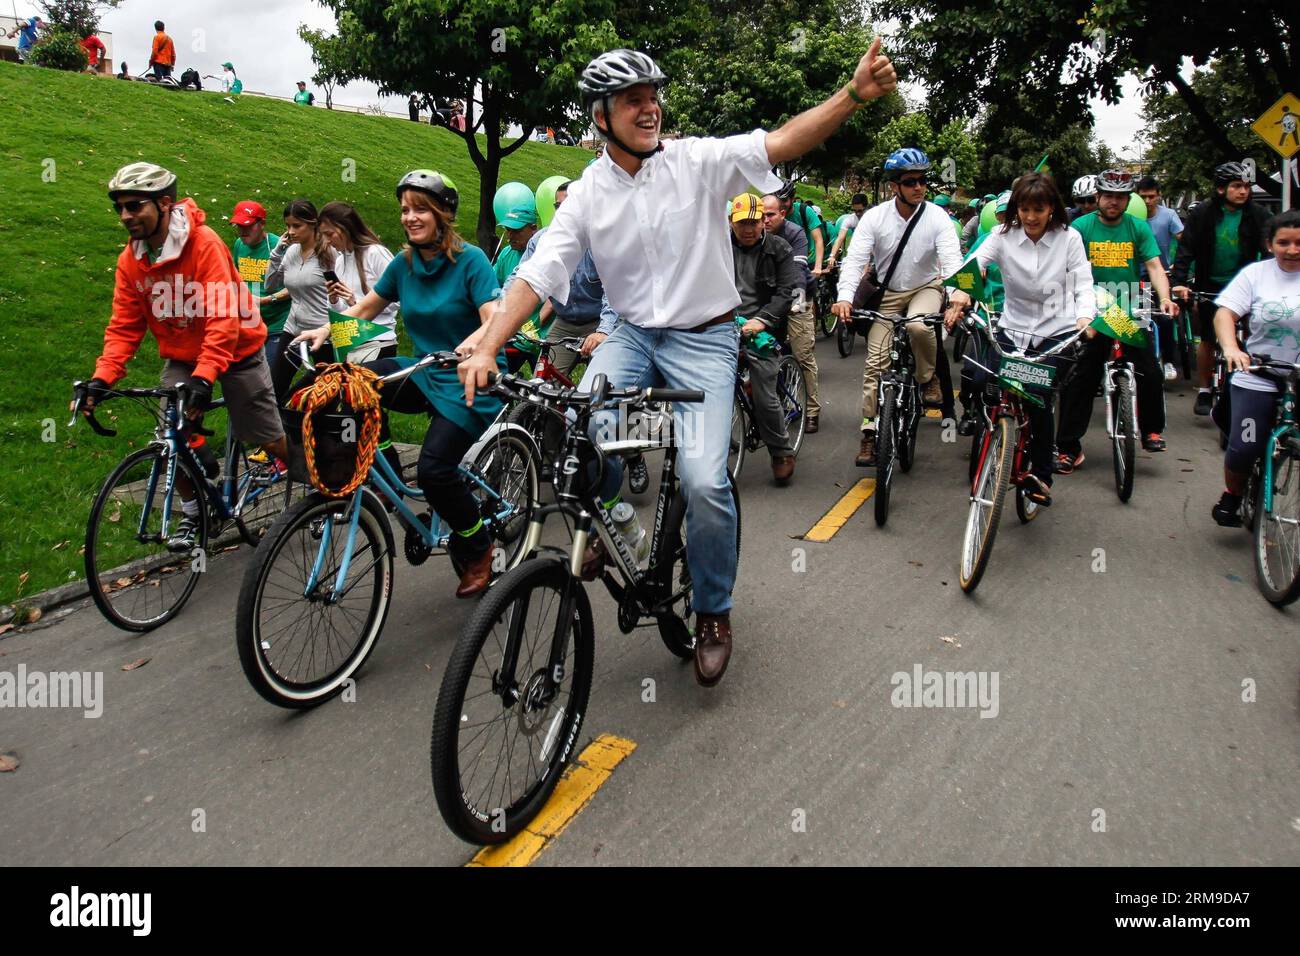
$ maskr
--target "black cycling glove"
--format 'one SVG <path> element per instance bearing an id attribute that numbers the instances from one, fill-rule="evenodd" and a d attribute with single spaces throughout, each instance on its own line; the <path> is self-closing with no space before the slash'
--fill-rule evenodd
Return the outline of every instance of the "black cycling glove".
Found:
<path id="1" fill-rule="evenodd" d="M 185 387 L 188 391 L 187 405 L 189 409 L 196 410 L 200 412 L 205 411 L 211 403 L 213 386 L 209 381 L 196 376 L 191 376 L 177 385 Z"/>

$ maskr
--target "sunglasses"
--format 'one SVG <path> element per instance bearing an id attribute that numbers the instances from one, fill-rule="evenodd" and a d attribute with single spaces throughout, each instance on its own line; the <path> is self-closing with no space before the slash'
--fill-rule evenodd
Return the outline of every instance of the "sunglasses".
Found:
<path id="1" fill-rule="evenodd" d="M 906 187 L 913 188 L 924 185 L 926 185 L 926 178 L 910 178 L 908 179 L 902 179 L 898 180 L 899 185 Z"/>
<path id="2" fill-rule="evenodd" d="M 114 209 L 119 215 L 124 211 L 134 214 L 138 212 L 141 208 L 153 200 L 132 200 L 120 203 L 116 201 L 112 203 Z"/>

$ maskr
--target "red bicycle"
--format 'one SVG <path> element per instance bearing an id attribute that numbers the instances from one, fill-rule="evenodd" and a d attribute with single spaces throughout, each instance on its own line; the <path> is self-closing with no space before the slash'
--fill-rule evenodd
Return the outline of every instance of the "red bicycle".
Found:
<path id="1" fill-rule="evenodd" d="M 990 559 L 1008 488 L 1014 485 L 1017 515 L 1022 524 L 1036 519 L 1041 506 L 1030 498 L 1026 485 L 1031 475 L 1029 450 L 1030 424 L 1026 405 L 1042 406 L 1050 400 L 1057 369 L 1043 360 L 1067 351 L 1081 338 L 1081 331 L 1031 358 L 1022 350 L 1006 350 L 988 324 L 969 317 L 963 321 L 970 332 L 979 335 L 998 358 L 998 367 L 984 370 L 990 374 L 983 398 L 983 425 L 975 437 L 969 509 L 961 554 L 960 585 L 964 593 L 972 593 L 979 583 Z M 990 314 L 991 323 L 997 314 Z"/>

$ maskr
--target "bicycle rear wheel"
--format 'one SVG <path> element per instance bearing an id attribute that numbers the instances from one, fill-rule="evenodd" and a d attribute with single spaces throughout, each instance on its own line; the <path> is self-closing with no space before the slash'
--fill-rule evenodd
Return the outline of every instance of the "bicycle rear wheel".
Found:
<path id="1" fill-rule="evenodd" d="M 205 567 L 208 538 L 208 511 L 203 480 L 185 459 L 176 458 L 177 478 L 184 474 L 198 494 L 197 527 L 192 548 L 176 553 L 167 548 L 162 525 L 168 455 L 164 449 L 150 446 L 126 457 L 105 480 L 92 506 L 87 527 L 84 557 L 86 578 L 93 601 L 109 622 L 127 631 L 144 632 L 159 627 L 177 614 L 192 594 Z M 174 534 L 182 517 L 180 494 L 173 495 L 167 534 Z"/>
<path id="2" fill-rule="evenodd" d="M 465 841 L 479 845 L 504 843 L 525 827 L 547 801 L 575 747 L 588 701 L 594 663 L 594 644 L 591 608 L 581 583 L 571 579 L 565 562 L 548 557 L 528 560 L 502 578 L 484 598 L 458 637 L 439 691 L 431 733 L 431 779 L 440 813 L 452 832 Z M 565 644 L 558 686 L 551 688 L 548 681 L 551 651 L 557 633 Z M 572 619 L 560 621 L 565 589 L 573 589 Z M 502 686 L 507 656 L 516 657 L 511 686 Z"/>
<path id="3" fill-rule="evenodd" d="M 238 444 L 232 459 L 232 488 L 238 513 L 235 520 L 241 536 L 248 545 L 256 547 L 275 520 L 289 507 L 293 500 L 294 484 L 287 471 L 281 473 L 272 459 L 262 463 L 249 461 L 248 449 Z"/>
<path id="4" fill-rule="evenodd" d="M 317 706 L 342 691 L 346 681 L 359 671 L 376 644 L 390 606 L 394 564 L 391 528 L 383 508 L 370 494 L 363 492 L 347 578 L 338 586 L 338 574 L 348 550 L 348 532 L 354 498 L 333 499 L 314 493 L 283 513 L 268 532 L 249 563 L 242 581 L 236 615 L 236 642 L 241 666 L 252 687 L 265 699 L 278 706 L 299 709 Z"/>
<path id="5" fill-rule="evenodd" d="M 495 490 L 500 499 L 493 498 L 476 485 L 471 485 L 496 545 L 504 553 L 499 566 L 503 572 L 511 570 L 524 559 L 523 548 L 526 541 L 525 532 L 539 497 L 539 460 L 536 448 L 520 435 L 504 433 L 485 444 L 469 468 Z"/>
<path id="6" fill-rule="evenodd" d="M 806 384 L 800 367 L 796 359 L 790 354 L 781 358 L 778 368 L 777 383 L 777 393 L 786 425 L 792 454 L 797 456 L 805 434 L 808 399 Z"/>
<path id="7" fill-rule="evenodd" d="M 687 623 L 693 614 L 692 598 L 693 586 L 688 563 L 684 526 L 686 509 L 685 499 L 679 491 L 667 513 L 658 547 L 652 559 L 650 571 L 658 603 L 664 606 L 657 619 L 660 636 L 668 650 L 677 657 L 688 660 L 694 656 L 695 638 Z M 730 486 L 737 517 L 736 532 L 737 567 L 739 562 L 742 527 L 741 505 L 737 485 L 733 477 Z M 679 602 L 682 606 L 680 612 L 675 609 Z"/>
<path id="8" fill-rule="evenodd" d="M 897 454 L 898 442 L 898 396 L 895 388 L 883 387 L 877 421 L 876 466 L 876 482 L 873 494 L 874 518 L 878 527 L 884 526 L 888 518 L 893 470 Z"/>
<path id="9" fill-rule="evenodd" d="M 1271 506 L 1267 510 L 1257 507 L 1255 517 L 1255 558 L 1258 586 L 1265 598 L 1278 607 L 1286 606 L 1300 597 L 1300 456 L 1285 448 L 1274 453 Z"/>
<path id="10" fill-rule="evenodd" d="M 1117 382 L 1115 395 L 1112 402 L 1112 454 L 1116 491 L 1121 502 L 1128 502 L 1133 491 L 1135 463 L 1135 440 L 1132 436 L 1134 431 L 1132 383 L 1122 376 Z"/>
<path id="11" fill-rule="evenodd" d="M 1011 473 L 1015 448 L 1014 425 L 1009 417 L 1003 416 L 996 420 L 986 438 L 973 487 L 964 539 L 960 572 L 960 584 L 964 593 L 972 593 L 978 585 L 987 566 L 996 536 Z"/>

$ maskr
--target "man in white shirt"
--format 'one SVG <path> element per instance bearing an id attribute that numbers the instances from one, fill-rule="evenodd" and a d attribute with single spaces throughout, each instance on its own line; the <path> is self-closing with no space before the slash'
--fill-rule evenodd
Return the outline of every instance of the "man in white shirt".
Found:
<path id="1" fill-rule="evenodd" d="M 848 321 L 856 290 L 869 263 L 874 263 L 877 284 L 887 287 L 878 309 L 882 314 L 918 316 L 940 312 L 943 306 L 942 280 L 956 272 L 962 260 L 958 238 L 945 211 L 925 201 L 930 162 L 922 150 L 907 147 L 890 154 L 884 166 L 887 177 L 895 186 L 894 198 L 867 211 L 856 228 L 841 268 L 837 301 L 832 308 L 842 321 Z M 867 357 L 864 369 L 861 446 L 854 464 L 863 467 L 874 466 L 879 376 L 889 366 L 891 333 L 883 323 L 876 322 L 869 329 Z M 938 408 L 943 404 L 943 395 L 935 371 L 937 345 L 935 333 L 921 321 L 907 324 L 916 365 L 916 374 L 924 406 Z M 914 216 L 918 217 L 897 264 L 893 265 L 904 235 Z"/>
<path id="2" fill-rule="evenodd" d="M 896 88 L 896 73 L 875 39 L 848 82 L 823 103 L 791 119 L 779 129 L 726 137 L 660 141 L 661 108 L 657 92 L 667 78 L 647 55 L 620 49 L 597 56 L 584 71 L 578 87 L 594 124 L 608 144 L 604 154 L 574 183 L 532 258 L 522 265 L 492 320 L 458 349 L 472 354 L 459 366 L 468 404 L 496 369 L 495 355 L 546 295 L 565 302 L 571 275 L 586 249 L 590 249 L 610 304 L 625 320 L 593 356 L 585 382 L 603 373 L 614 387 L 655 386 L 703 389 L 704 403 L 674 406 L 675 434 L 687 437 L 677 466 L 687 503 L 686 538 L 696 620 L 696 679 L 711 687 L 723 677 L 732 649 L 731 594 L 736 572 L 736 514 L 727 467 L 738 333 L 732 312 L 741 301 L 734 282 L 728 222 L 720 213 L 730 198 L 755 184 L 769 191 L 780 186 L 769 170 L 807 152 L 830 137 L 861 105 Z M 616 500 L 622 470 L 612 461 L 601 490 L 604 501 Z M 591 570 L 597 573 L 603 556 L 592 553 Z"/>

